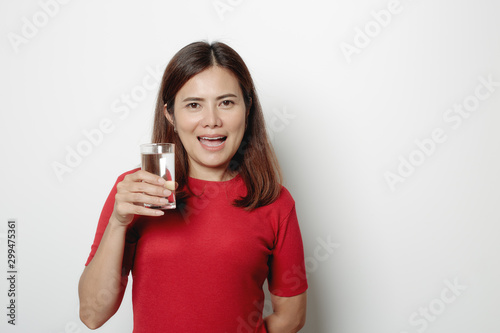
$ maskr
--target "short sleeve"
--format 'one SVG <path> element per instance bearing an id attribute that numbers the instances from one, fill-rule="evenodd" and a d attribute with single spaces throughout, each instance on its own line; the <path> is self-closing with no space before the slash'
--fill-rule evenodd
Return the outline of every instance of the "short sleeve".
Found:
<path id="1" fill-rule="evenodd" d="M 305 268 L 303 244 L 297 217 L 294 204 L 292 208 L 286 217 L 280 222 L 278 227 L 276 243 L 269 261 L 269 269 L 268 283 L 269 291 L 276 296 L 287 297 L 295 296 L 300 294 L 307 290 L 308 286 Z"/>
<path id="2" fill-rule="evenodd" d="M 94 256 L 97 250 L 106 228 L 113 211 L 114 210 L 115 196 L 117 192 L 117 184 L 122 181 L 125 177 L 127 175 L 137 171 L 138 169 L 134 169 L 123 174 L 118 177 L 111 191 L 108 196 L 100 215 L 96 232 L 89 256 L 85 265 L 86 266 L 90 263 Z M 129 238 L 129 235 L 126 236 Z"/>

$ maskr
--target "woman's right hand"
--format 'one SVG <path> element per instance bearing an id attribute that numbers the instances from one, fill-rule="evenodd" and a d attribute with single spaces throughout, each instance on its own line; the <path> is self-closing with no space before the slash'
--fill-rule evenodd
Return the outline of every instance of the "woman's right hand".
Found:
<path id="1" fill-rule="evenodd" d="M 175 189 L 176 184 L 172 181 L 166 181 L 161 177 L 143 170 L 139 170 L 134 173 L 126 175 L 122 181 L 117 184 L 117 192 L 115 199 L 114 209 L 111 217 L 115 219 L 121 226 L 127 226 L 132 222 L 134 215 L 155 216 L 160 216 L 165 214 L 162 210 L 144 207 L 144 203 L 158 206 L 163 205 L 168 203 L 168 198 Z"/>

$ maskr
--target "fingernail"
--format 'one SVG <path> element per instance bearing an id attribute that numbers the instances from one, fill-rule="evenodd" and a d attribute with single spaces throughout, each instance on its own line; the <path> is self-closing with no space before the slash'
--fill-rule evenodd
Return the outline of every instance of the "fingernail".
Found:
<path id="1" fill-rule="evenodd" d="M 157 210 L 156 213 L 156 215 L 160 216 L 165 214 L 164 213 L 162 210 Z"/>
<path id="2" fill-rule="evenodd" d="M 166 181 L 162 178 L 160 176 L 158 179 L 158 183 L 161 184 L 165 184 Z"/>
<path id="3" fill-rule="evenodd" d="M 164 195 L 168 196 L 172 193 L 168 190 L 164 190 L 163 193 Z"/>

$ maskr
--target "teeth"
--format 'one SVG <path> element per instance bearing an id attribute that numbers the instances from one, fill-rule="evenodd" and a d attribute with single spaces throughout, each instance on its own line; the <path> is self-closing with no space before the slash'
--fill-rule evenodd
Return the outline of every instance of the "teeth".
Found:
<path id="1" fill-rule="evenodd" d="M 228 137 L 222 136 L 218 137 L 198 137 L 199 141 L 206 146 L 215 147 L 221 146 L 223 143 L 224 145 L 225 139 Z"/>
<path id="2" fill-rule="evenodd" d="M 220 146 L 225 142 L 223 141 L 218 144 L 212 144 L 209 146 L 213 147 L 217 147 Z"/>

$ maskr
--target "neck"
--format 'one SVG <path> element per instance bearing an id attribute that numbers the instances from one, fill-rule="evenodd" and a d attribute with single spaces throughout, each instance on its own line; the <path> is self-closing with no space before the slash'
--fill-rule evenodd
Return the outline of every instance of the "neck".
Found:
<path id="1" fill-rule="evenodd" d="M 227 168 L 198 168 L 191 165 L 189 169 L 189 177 L 203 180 L 212 181 L 225 181 L 229 180 L 233 178 L 237 175 L 237 171 L 228 171 Z"/>

